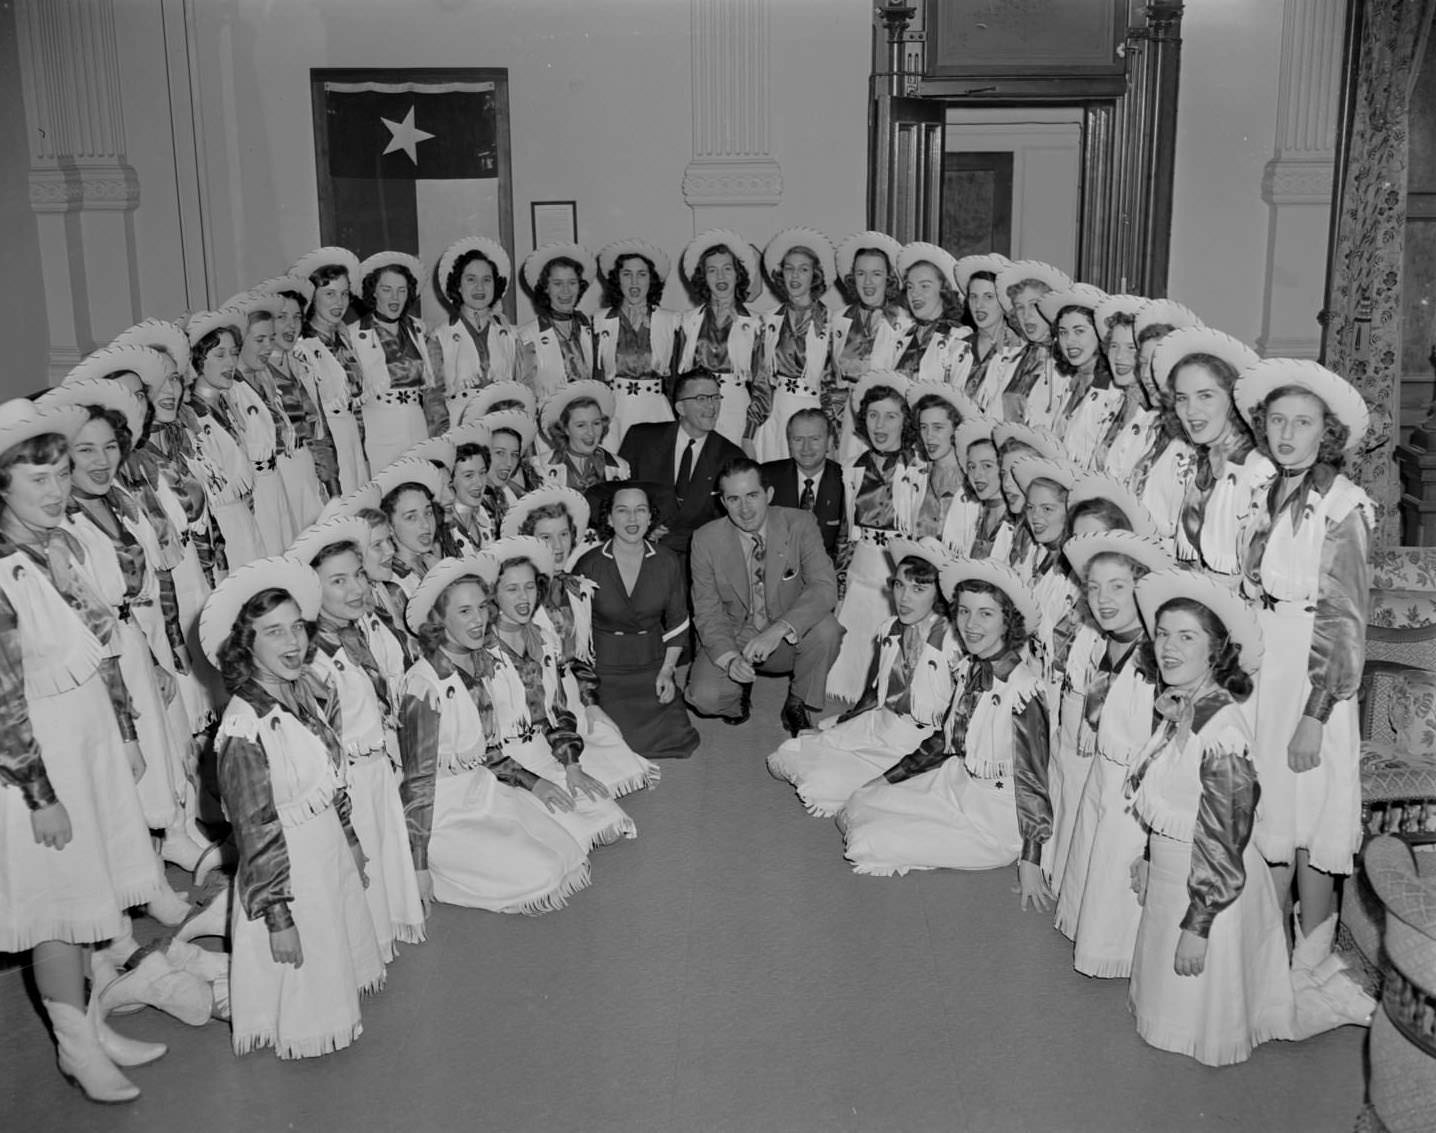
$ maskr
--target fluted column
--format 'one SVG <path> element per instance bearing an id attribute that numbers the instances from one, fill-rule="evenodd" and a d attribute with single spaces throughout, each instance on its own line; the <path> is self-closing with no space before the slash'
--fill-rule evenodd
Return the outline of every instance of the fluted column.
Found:
<path id="1" fill-rule="evenodd" d="M 1277 120 L 1274 155 L 1266 168 L 1262 192 L 1270 208 L 1271 239 L 1262 334 L 1258 344 L 1265 354 L 1315 358 L 1320 353 L 1321 331 L 1317 318 L 1322 306 L 1329 238 L 1329 213 L 1333 186 L 1346 0 L 1284 0 Z"/>
<path id="2" fill-rule="evenodd" d="M 781 200 L 782 184 L 780 166 L 771 153 L 769 0 L 691 0 L 691 57 L 693 124 L 693 155 L 683 177 L 683 194 L 695 214 L 697 230 L 729 222 L 728 210 L 775 205 Z"/>
<path id="3" fill-rule="evenodd" d="M 139 180 L 127 161 L 112 0 L 16 0 L 16 21 L 28 134 L 31 206 L 36 216 L 50 329 L 50 378 L 60 376 L 83 355 L 140 317 L 132 213 L 139 201 Z"/>

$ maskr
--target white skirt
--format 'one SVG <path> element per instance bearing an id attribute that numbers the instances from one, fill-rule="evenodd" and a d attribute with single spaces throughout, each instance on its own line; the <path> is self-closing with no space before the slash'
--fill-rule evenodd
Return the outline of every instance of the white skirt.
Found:
<path id="1" fill-rule="evenodd" d="M 1080 801 L 1062 889 L 1057 898 L 1056 927 L 1075 942 L 1074 969 L 1086 975 L 1101 978 L 1126 978 L 1130 973 L 1141 908 L 1131 887 L 1131 865 L 1143 855 L 1147 835 L 1139 820 L 1130 811 L 1123 792 L 1127 768 L 1099 755 L 1091 760 L 1091 771 Z"/>
<path id="2" fill-rule="evenodd" d="M 267 555 L 279 555 L 288 550 L 298 530 L 285 490 L 276 465 L 276 469 L 256 470 L 254 474 L 253 503 L 255 520 Z"/>
<path id="3" fill-rule="evenodd" d="M 450 775 L 440 774 L 436 781 L 428 860 L 435 898 L 446 903 L 505 913 L 538 914 L 562 908 L 571 894 L 589 885 L 589 864 L 584 850 L 529 792 L 503 784 L 485 767 Z"/>
<path id="4" fill-rule="evenodd" d="M 553 813 L 554 820 L 564 827 L 586 852 L 597 846 L 637 836 L 636 825 L 631 817 L 611 799 L 575 798 L 576 806 L 572 811 Z M 537 731 L 529 741 L 504 745 L 504 751 L 527 770 L 548 780 L 567 790 L 566 775 L 563 767 L 553 755 L 547 739 Z"/>
<path id="5" fill-rule="evenodd" d="M 836 615 L 845 632 L 838 656 L 829 674 L 826 690 L 829 696 L 851 703 L 857 702 L 864 690 L 875 649 L 874 637 L 881 625 L 892 613 L 887 584 L 890 572 L 885 550 L 876 543 L 860 540 L 855 544 L 847 574 L 847 589 Z"/>
<path id="6" fill-rule="evenodd" d="M 289 859 L 292 900 L 288 903 L 303 955 L 302 967 L 276 963 L 270 952 L 270 933 L 262 916 L 250 921 L 236 895 L 232 896 L 230 988 L 232 1043 L 236 1055 L 272 1045 L 280 1058 L 317 1057 L 346 1047 L 362 1033 L 359 995 L 383 986 L 384 969 L 359 874 L 337 813 L 332 806 L 298 825 L 283 828 Z"/>
<path id="7" fill-rule="evenodd" d="M 370 404 L 363 407 L 364 444 L 370 475 L 375 474 L 404 455 L 410 448 L 428 438 L 428 428 L 422 404 Z"/>
<path id="8" fill-rule="evenodd" d="M 751 402 L 750 381 L 729 373 L 716 375 L 722 400 L 716 424 L 716 431 L 736 445 L 741 445 L 747 429 L 747 414 Z"/>
<path id="9" fill-rule="evenodd" d="M 615 407 L 603 445 L 610 452 L 617 453 L 628 430 L 635 425 L 646 423 L 666 423 L 674 420 L 673 409 L 663 392 L 663 378 L 615 378 L 612 383 Z"/>
<path id="10" fill-rule="evenodd" d="M 1314 623 L 1313 616 L 1283 606 L 1259 615 L 1266 649 L 1259 679 L 1260 697 L 1256 712 L 1256 745 L 1253 753 L 1262 790 L 1253 840 L 1269 862 L 1292 863 L 1295 849 L 1307 848 L 1312 867 L 1335 875 L 1352 872 L 1353 856 L 1361 844 L 1361 798 L 1358 713 L 1355 698 L 1337 702 L 1323 730 L 1319 765 L 1298 775 L 1287 766 L 1287 749 L 1311 690 L 1307 669 Z"/>
<path id="11" fill-rule="evenodd" d="M 278 457 L 277 467 L 293 519 L 299 529 L 303 530 L 317 521 L 325 502 L 325 494 L 321 487 L 312 454 L 307 447 L 300 447 L 295 453 Z"/>
<path id="12" fill-rule="evenodd" d="M 30 812 L 17 788 L 0 787 L 0 952 L 21 952 L 50 939 L 86 944 L 111 939 L 122 932 L 126 907 L 147 903 L 158 891 L 160 872 L 104 682 L 98 671 L 80 685 L 59 695 L 28 699 L 31 724 L 53 790 L 69 815 L 73 839 L 59 852 L 34 841 Z"/>
<path id="13" fill-rule="evenodd" d="M 1265 863 L 1250 843 L 1243 857 L 1247 881 L 1239 898 L 1216 916 L 1210 931 L 1204 971 L 1199 976 L 1178 976 L 1174 969 L 1176 948 L 1189 901 L 1187 889 L 1192 844 L 1153 833 L 1150 838 L 1150 866 L 1147 893 L 1136 941 L 1130 985 L 1130 1002 L 1140 1036 L 1152 1046 L 1190 1056 L 1203 1064 L 1217 1066 L 1244 1061 L 1261 1041 L 1293 1037 L 1294 1010 L 1287 952 L 1275 890 Z"/>
<path id="14" fill-rule="evenodd" d="M 754 457 L 760 463 L 785 459 L 789 457 L 786 429 L 788 422 L 794 413 L 801 409 L 821 409 L 820 397 L 804 393 L 791 393 L 782 389 L 774 391 L 769 416 L 759 427 L 754 436 Z"/>
<path id="15" fill-rule="evenodd" d="M 224 556 L 229 574 L 250 562 L 265 556 L 264 539 L 253 514 L 249 498 L 245 497 L 237 501 L 223 504 L 209 504 L 210 512 L 224 542 Z"/>
<path id="16" fill-rule="evenodd" d="M 174 821 L 183 796 L 187 747 L 191 738 L 188 730 L 175 731 L 174 718 L 160 691 L 156 667 L 147 637 L 133 620 L 122 620 L 117 627 L 121 649 L 119 659 L 120 671 L 132 701 L 139 746 L 146 763 L 145 773 L 136 786 L 142 813 L 149 829 L 166 830 Z"/>
<path id="17" fill-rule="evenodd" d="M 346 410 L 338 413 L 326 412 L 325 421 L 335 448 L 341 494 L 348 494 L 363 486 L 369 480 L 370 475 L 361 440 L 358 423 L 350 411 Z"/>
<path id="18" fill-rule="evenodd" d="M 598 719 L 591 716 L 581 700 L 577 679 L 571 671 L 565 671 L 562 678 L 565 697 L 568 705 L 575 713 L 584 742 L 584 749 L 580 758 L 580 767 L 605 785 L 615 799 L 656 784 L 661 779 L 661 770 L 656 764 L 632 750 L 619 729 L 610 719 Z"/>
<path id="19" fill-rule="evenodd" d="M 1055 736 L 1049 768 L 1049 791 L 1053 808 L 1053 837 L 1044 851 L 1044 859 L 1050 859 L 1051 888 L 1059 894 L 1064 884 L 1078 808 L 1094 759 L 1078 754 L 1078 736 L 1085 695 L 1067 691 L 1058 697 L 1059 710 L 1055 724 Z"/>
<path id="20" fill-rule="evenodd" d="M 846 857 L 857 873 L 883 876 L 902 875 L 911 869 L 991 869 L 1013 864 L 1022 853 L 1012 778 L 980 779 L 970 775 L 963 760 L 952 757 L 936 769 L 896 784 L 882 783 L 855 791 L 837 817 L 844 835 Z"/>
<path id="21" fill-rule="evenodd" d="M 387 964 L 395 957 L 395 942 L 414 943 L 424 940 L 424 916 L 396 776 L 386 752 L 350 760 L 348 765 L 351 823 L 367 860 L 366 871 L 368 882 L 365 894 L 381 956 Z"/>
<path id="22" fill-rule="evenodd" d="M 792 784 L 809 813 L 822 818 L 838 814 L 853 793 L 917 748 L 932 731 L 881 705 L 852 719 L 784 742 L 781 747 L 767 757 L 769 773 Z"/>

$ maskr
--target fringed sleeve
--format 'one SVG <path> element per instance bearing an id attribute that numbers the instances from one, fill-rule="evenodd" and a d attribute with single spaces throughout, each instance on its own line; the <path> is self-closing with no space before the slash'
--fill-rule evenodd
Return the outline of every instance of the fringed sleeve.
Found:
<path id="1" fill-rule="evenodd" d="M 1189 906 L 1180 928 L 1207 938 L 1214 918 L 1238 898 L 1247 880 L 1242 856 L 1252 833 L 1254 816 L 1260 792 L 1253 763 L 1244 751 L 1236 751 L 1224 744 L 1204 750 L 1200 770 L 1202 792 L 1195 824 L 1188 882 Z"/>
<path id="2" fill-rule="evenodd" d="M 1320 581 L 1308 670 L 1312 688 L 1303 713 L 1325 723 L 1337 702 L 1352 698 L 1357 692 L 1364 666 L 1367 604 L 1370 586 L 1369 521 L 1365 508 L 1358 506 L 1329 528 L 1322 545 Z"/>
<path id="3" fill-rule="evenodd" d="M 417 870 L 428 869 L 427 851 L 432 827 L 440 720 L 439 704 L 432 689 L 415 687 L 412 683 L 407 686 L 401 701 L 399 717 L 399 742 L 403 773 L 399 788 L 414 865 Z"/>
<path id="4" fill-rule="evenodd" d="M 0 783 L 20 789 L 27 808 L 33 811 L 52 805 L 58 801 L 47 774 L 39 747 L 32 730 L 25 691 L 22 643 L 14 609 L 7 598 L 0 594 L 0 733 L 6 737 L 6 742 L 0 745 Z"/>
<path id="5" fill-rule="evenodd" d="M 1019 830 L 1022 840 L 1021 861 L 1039 863 L 1042 849 L 1053 833 L 1053 811 L 1048 787 L 1049 739 L 1049 714 L 1044 696 L 1038 688 L 1013 715 L 1013 778 Z"/>
<path id="6" fill-rule="evenodd" d="M 267 760 L 256 730 L 237 728 L 229 717 L 222 724 L 216 741 L 219 785 L 227 814 L 234 830 L 239 856 L 236 878 L 237 897 L 250 921 L 263 916 L 270 933 L 294 926 L 288 903 L 293 899 L 286 839 L 273 799 Z"/>

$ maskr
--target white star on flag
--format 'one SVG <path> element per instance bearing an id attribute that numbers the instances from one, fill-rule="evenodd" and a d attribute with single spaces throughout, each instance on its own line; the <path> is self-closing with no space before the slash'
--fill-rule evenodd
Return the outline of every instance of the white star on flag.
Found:
<path id="1" fill-rule="evenodd" d="M 435 135 L 416 128 L 414 121 L 415 109 L 412 104 L 402 122 L 395 122 L 381 116 L 381 120 L 392 134 L 387 148 L 383 151 L 384 155 L 400 150 L 404 151 L 412 162 L 417 166 L 417 155 L 416 148 L 418 143 L 433 138 Z"/>

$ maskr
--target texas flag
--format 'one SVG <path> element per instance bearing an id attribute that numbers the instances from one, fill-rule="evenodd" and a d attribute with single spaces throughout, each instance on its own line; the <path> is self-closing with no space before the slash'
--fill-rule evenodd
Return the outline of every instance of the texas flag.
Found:
<path id="1" fill-rule="evenodd" d="M 327 157 L 321 154 L 319 192 L 327 200 L 323 240 L 349 248 L 361 259 L 380 250 L 399 250 L 417 255 L 431 270 L 444 248 L 463 234 L 480 233 L 504 240 L 500 225 L 500 158 L 498 109 L 494 82 L 344 81 L 324 80 L 321 87 L 327 139 Z"/>

